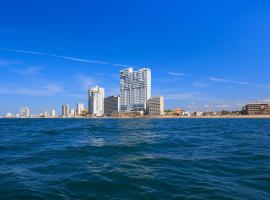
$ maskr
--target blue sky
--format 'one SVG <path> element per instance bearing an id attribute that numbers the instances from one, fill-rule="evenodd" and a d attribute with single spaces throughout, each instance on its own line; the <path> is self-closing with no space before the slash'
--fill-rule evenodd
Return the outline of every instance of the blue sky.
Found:
<path id="1" fill-rule="evenodd" d="M 106 96 L 119 94 L 119 71 L 128 66 L 132 66 L 136 69 L 147 66 L 152 69 L 152 95 L 164 95 L 166 108 L 182 107 L 188 110 L 212 109 L 216 110 L 229 109 L 240 109 L 244 103 L 258 101 L 270 101 L 270 11 L 270 1 L 237 0 L 205 1 L 196 0 L 183 1 L 177 0 L 161 1 L 155 0 L 117 1 L 89 0 L 63 1 L 43 0 L 39 1 L 31 0 L 21 1 L 10 0 L 1 2 L 0 13 L 0 115 L 9 112 L 18 113 L 20 106 L 29 106 L 34 113 L 40 112 L 54 108 L 60 111 L 61 104 L 67 103 L 74 107 L 77 102 L 87 102 L 87 89 L 92 86 L 99 85 L 104 87 Z"/>

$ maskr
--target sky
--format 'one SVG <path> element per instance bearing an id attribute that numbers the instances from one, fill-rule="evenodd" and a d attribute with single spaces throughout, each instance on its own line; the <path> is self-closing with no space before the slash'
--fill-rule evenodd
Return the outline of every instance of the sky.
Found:
<path id="1" fill-rule="evenodd" d="M 59 112 L 62 104 L 69 104 L 74 108 L 79 101 L 87 104 L 87 90 L 91 87 L 97 85 L 105 88 L 105 96 L 119 95 L 119 71 L 128 67 L 132 67 L 136 70 L 142 67 L 149 67 L 152 71 L 152 96 L 165 96 L 165 109 L 182 108 L 190 111 L 197 110 L 239 110 L 245 104 L 251 102 L 270 102 L 270 1 L 238 0 L 163 0 L 94 0 L 38 0 L 2 0 L 0 8 L 0 115 L 10 112 L 18 113 L 21 106 L 28 106 L 33 114 L 48 110 L 55 109 Z"/>

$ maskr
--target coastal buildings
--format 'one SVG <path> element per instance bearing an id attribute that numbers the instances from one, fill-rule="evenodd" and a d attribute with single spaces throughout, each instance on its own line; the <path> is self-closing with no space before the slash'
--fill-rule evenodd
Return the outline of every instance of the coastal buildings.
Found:
<path id="1" fill-rule="evenodd" d="M 27 118 L 31 117 L 30 116 L 30 109 L 27 107 L 22 107 L 20 110 L 20 117 Z"/>
<path id="2" fill-rule="evenodd" d="M 164 115 L 164 98 L 163 96 L 159 96 L 157 97 L 152 97 L 148 100 L 147 109 L 147 114 L 152 115 Z"/>
<path id="3" fill-rule="evenodd" d="M 92 88 L 88 91 L 88 96 L 89 112 L 91 115 L 98 116 L 103 116 L 104 114 L 104 88 L 102 88 L 97 86 Z"/>
<path id="4" fill-rule="evenodd" d="M 76 112 L 77 116 L 81 116 L 83 114 L 84 110 L 85 110 L 84 105 L 83 103 L 78 103 L 77 105 Z"/>
<path id="5" fill-rule="evenodd" d="M 148 68 L 144 68 L 140 69 L 137 71 L 135 71 L 131 68 L 127 68 L 127 69 L 120 71 L 120 110 L 124 112 L 132 111 L 137 110 L 146 110 L 147 102 L 151 96 L 151 70 Z"/>
<path id="6" fill-rule="evenodd" d="M 114 113 L 118 113 L 120 110 L 120 96 L 109 96 L 104 99 L 104 115 L 110 116 Z"/>
<path id="7" fill-rule="evenodd" d="M 179 108 L 177 108 L 173 110 L 173 115 L 176 116 L 183 116 L 184 110 Z"/>
<path id="8" fill-rule="evenodd" d="M 70 117 L 75 117 L 75 109 L 70 109 L 70 114 L 69 112 L 70 116 L 69 114 Z"/>
<path id="9" fill-rule="evenodd" d="M 67 104 L 63 105 L 62 106 L 62 117 L 69 117 L 69 111 L 70 113 L 69 109 L 69 105 Z"/>
<path id="10" fill-rule="evenodd" d="M 243 112 L 243 114 L 248 115 L 266 115 L 270 114 L 270 103 L 251 103 L 253 104 L 248 104 L 244 106 L 242 110 Z"/>
<path id="11" fill-rule="evenodd" d="M 53 119 L 54 118 L 56 117 L 56 110 L 54 109 L 52 109 L 50 115 Z"/>

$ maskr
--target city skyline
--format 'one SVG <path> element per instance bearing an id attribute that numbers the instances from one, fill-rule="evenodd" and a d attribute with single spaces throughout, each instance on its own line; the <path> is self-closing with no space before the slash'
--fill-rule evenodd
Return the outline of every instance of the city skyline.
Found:
<path id="1" fill-rule="evenodd" d="M 119 80 L 119 71 L 133 66 L 134 70 L 146 66 L 152 70 L 152 96 L 164 96 L 166 109 L 179 108 L 192 111 L 205 109 L 212 110 L 240 110 L 243 105 L 250 102 L 270 102 L 269 63 L 269 39 L 270 29 L 269 24 L 270 16 L 269 11 L 270 3 L 266 1 L 257 2 L 247 1 L 228 1 L 218 4 L 213 1 L 191 3 L 176 1 L 172 3 L 150 2 L 139 1 L 135 3 L 129 3 L 122 1 L 111 3 L 88 2 L 78 1 L 74 4 L 49 1 L 36 3 L 32 2 L 31 7 L 24 3 L 10 1 L 2 4 L 0 10 L 0 18 L 5 19 L 0 26 L 0 94 L 2 103 L 0 107 L 0 115 L 10 112 L 19 114 L 19 109 L 24 106 L 29 107 L 34 114 L 47 110 L 56 109 L 58 114 L 61 113 L 61 104 L 68 104 L 74 109 L 79 101 L 87 105 L 87 90 L 96 85 L 106 88 L 106 96 L 120 95 Z M 61 7 L 61 15 L 57 14 Z"/>

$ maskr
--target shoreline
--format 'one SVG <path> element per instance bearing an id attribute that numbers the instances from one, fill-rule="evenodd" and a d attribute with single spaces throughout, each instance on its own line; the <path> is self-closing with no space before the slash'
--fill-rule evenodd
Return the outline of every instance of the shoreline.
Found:
<path id="1" fill-rule="evenodd" d="M 129 117 L 70 117 L 66 118 L 60 117 L 45 117 L 47 118 L 42 117 L 38 117 L 22 118 L 18 118 L 14 117 L 8 118 L 4 117 L 0 118 L 1 119 L 270 119 L 270 115 L 242 115 L 238 116 L 189 116 L 191 117 L 185 116 L 147 116 Z"/>

